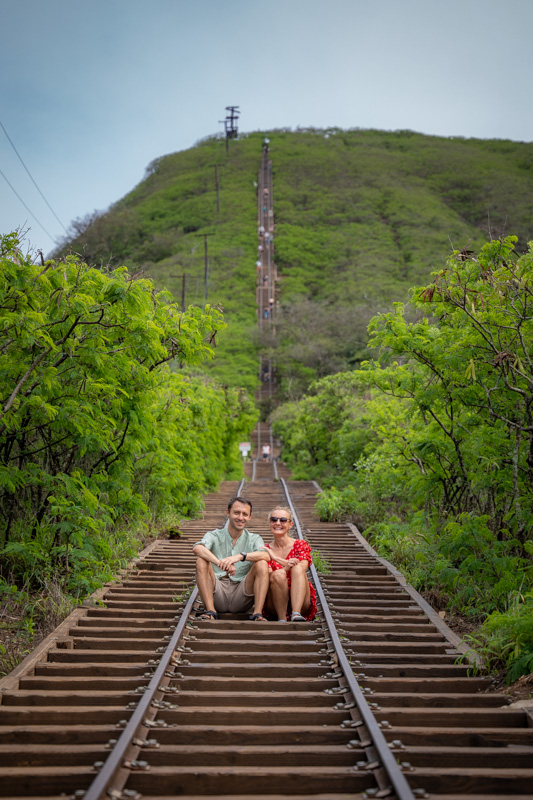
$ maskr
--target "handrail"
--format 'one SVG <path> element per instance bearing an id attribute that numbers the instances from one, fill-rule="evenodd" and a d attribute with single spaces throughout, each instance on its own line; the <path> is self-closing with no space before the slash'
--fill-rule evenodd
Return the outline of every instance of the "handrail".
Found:
<path id="1" fill-rule="evenodd" d="M 311 563 L 310 568 L 317 594 L 320 600 L 324 617 L 331 637 L 331 642 L 337 656 L 339 667 L 342 671 L 362 719 L 370 735 L 382 766 L 385 770 L 390 780 L 398 800 L 416 800 L 414 795 L 393 754 L 376 720 L 356 679 L 337 632 L 316 568 Z M 281 478 L 281 482 L 290 508 L 299 538 L 303 539 L 301 528 L 285 479 Z"/>

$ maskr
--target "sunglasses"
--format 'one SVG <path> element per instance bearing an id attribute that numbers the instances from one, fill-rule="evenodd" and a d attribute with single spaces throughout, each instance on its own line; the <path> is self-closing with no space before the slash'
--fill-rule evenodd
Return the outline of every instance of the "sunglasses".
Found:
<path id="1" fill-rule="evenodd" d="M 270 521 L 274 523 L 278 522 L 285 523 L 289 521 L 287 517 L 279 517 L 271 516 L 270 519 Z"/>

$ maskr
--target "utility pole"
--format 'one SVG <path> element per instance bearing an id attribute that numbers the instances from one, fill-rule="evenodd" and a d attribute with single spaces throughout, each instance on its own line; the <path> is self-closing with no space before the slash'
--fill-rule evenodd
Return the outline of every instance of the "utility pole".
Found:
<path id="1" fill-rule="evenodd" d="M 183 313 L 185 310 L 186 285 L 186 275 L 185 273 L 181 275 L 176 275 L 172 274 L 168 277 L 177 278 L 182 278 L 181 304 L 181 309 Z"/>
<path id="2" fill-rule="evenodd" d="M 219 124 L 223 124 L 224 126 L 225 138 L 225 148 L 226 154 L 227 156 L 229 151 L 228 148 L 228 124 L 227 119 L 223 120 L 219 120 Z"/>
<path id="3" fill-rule="evenodd" d="M 216 185 L 217 207 L 217 214 L 220 210 L 219 191 L 219 181 L 218 164 L 216 164 L 215 167 L 215 181 Z"/>
<path id="4" fill-rule="evenodd" d="M 208 237 L 216 234 L 213 233 L 205 233 L 201 234 L 197 234 L 204 237 L 204 309 L 207 304 L 208 286 Z"/>

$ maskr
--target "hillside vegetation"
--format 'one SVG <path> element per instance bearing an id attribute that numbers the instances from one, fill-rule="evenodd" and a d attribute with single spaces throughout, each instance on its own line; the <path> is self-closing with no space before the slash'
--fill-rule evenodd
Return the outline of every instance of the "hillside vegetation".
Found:
<path id="1" fill-rule="evenodd" d="M 440 267 L 454 248 L 479 249 L 487 239 L 510 233 L 518 235 L 518 250 L 525 250 L 533 208 L 533 144 L 498 140 L 488 141 L 430 137 L 408 131 L 332 130 L 268 131 L 274 178 L 275 256 L 280 274 L 279 294 L 282 304 L 276 338 L 263 341 L 263 347 L 274 348 L 285 394 L 294 398 L 315 378 L 357 365 L 368 354 L 366 326 L 375 313 L 388 310 L 393 302 L 407 300 L 410 287 L 428 281 L 431 271 Z M 204 233 L 208 235 L 208 301 L 223 306 L 227 329 L 218 339 L 217 357 L 211 369 L 226 383 L 255 386 L 258 342 L 255 332 L 256 187 L 263 133 L 251 133 L 231 142 L 228 156 L 222 139 L 211 136 L 191 149 L 156 159 L 148 168 L 145 180 L 106 213 L 75 222 L 76 236 L 60 250 L 76 249 L 91 263 L 125 264 L 132 272 L 142 267 L 159 287 L 169 288 L 178 302 L 181 297 L 183 272 L 186 276 L 186 303 L 204 303 Z M 220 208 L 218 213 L 214 164 L 219 164 Z"/>

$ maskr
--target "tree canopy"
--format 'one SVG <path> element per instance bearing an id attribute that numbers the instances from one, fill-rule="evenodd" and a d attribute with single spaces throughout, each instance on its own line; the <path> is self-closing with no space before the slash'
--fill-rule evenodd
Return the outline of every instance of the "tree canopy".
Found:
<path id="1" fill-rule="evenodd" d="M 204 494 L 227 475 L 240 476 L 242 468 L 237 442 L 250 431 L 256 416 L 252 401 L 243 391 L 220 387 L 195 372 L 196 365 L 213 356 L 216 333 L 225 326 L 219 309 L 191 307 L 182 313 L 167 292 L 156 290 L 152 282 L 141 275 L 130 275 L 126 268 L 96 269 L 73 255 L 37 265 L 23 253 L 16 234 L 0 239 L 0 536 L 4 579 L 41 580 L 45 574 L 58 573 L 68 591 L 82 594 L 98 585 L 125 556 L 133 554 L 139 525 L 197 513 Z"/>

